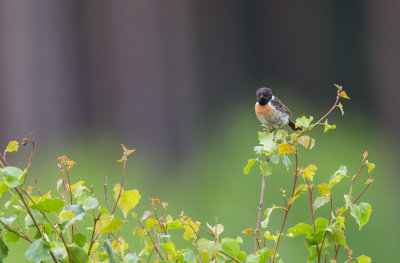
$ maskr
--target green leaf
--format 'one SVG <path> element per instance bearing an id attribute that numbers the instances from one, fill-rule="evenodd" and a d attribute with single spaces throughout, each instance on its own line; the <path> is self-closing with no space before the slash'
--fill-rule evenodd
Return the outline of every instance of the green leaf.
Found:
<path id="1" fill-rule="evenodd" d="M 0 168 L 0 179 L 10 188 L 14 188 L 19 185 L 23 183 L 25 178 L 24 172 L 20 169 L 16 167 L 10 166 L 8 166 L 4 168 Z"/>
<path id="2" fill-rule="evenodd" d="M 327 236 L 329 242 L 332 243 L 339 244 L 344 246 L 347 247 L 345 235 L 343 230 L 340 225 L 337 224 L 331 228 L 328 227 Z"/>
<path id="3" fill-rule="evenodd" d="M 98 206 L 98 202 L 97 198 L 93 197 L 88 197 L 84 202 L 82 207 L 85 211 L 96 208 Z"/>
<path id="4" fill-rule="evenodd" d="M 123 257 L 123 262 L 126 263 L 135 263 L 139 260 L 139 256 L 136 255 L 136 253 L 130 253 L 128 254 Z"/>
<path id="5" fill-rule="evenodd" d="M 115 216 L 110 214 L 105 214 L 100 217 L 100 221 L 102 225 L 102 227 L 100 231 L 100 234 L 106 233 L 110 233 L 117 232 L 119 231 L 122 225 L 122 220 Z"/>
<path id="6" fill-rule="evenodd" d="M 272 152 L 276 150 L 277 146 L 275 142 L 273 140 L 274 135 L 272 133 L 262 132 L 258 132 L 258 138 L 260 142 L 260 143 L 263 147 L 263 149 L 271 153 Z"/>
<path id="7" fill-rule="evenodd" d="M 168 241 L 170 242 L 167 242 L 163 244 L 162 245 L 167 252 L 167 253 L 173 255 L 171 256 L 176 257 L 177 253 L 175 249 L 175 245 L 172 241 Z"/>
<path id="8" fill-rule="evenodd" d="M 317 209 L 330 201 L 330 198 L 329 197 L 325 195 L 326 196 L 321 196 L 317 197 L 314 201 L 313 206 L 314 212 Z"/>
<path id="9" fill-rule="evenodd" d="M 56 198 L 54 199 L 46 199 L 43 201 L 41 201 L 31 206 L 34 209 L 39 210 L 45 212 L 53 212 L 58 213 L 64 206 L 64 202 L 60 199 Z"/>
<path id="10" fill-rule="evenodd" d="M 231 256 L 236 258 L 238 255 L 240 251 L 240 245 L 243 241 L 241 238 L 237 239 L 228 238 L 224 238 L 221 242 L 221 246 L 224 251 Z"/>
<path id="11" fill-rule="evenodd" d="M 198 240 L 197 245 L 198 250 L 204 253 L 205 252 L 209 254 L 213 258 L 217 256 L 217 255 L 221 249 L 221 244 L 202 238 Z"/>
<path id="12" fill-rule="evenodd" d="M 340 103 L 339 102 L 337 106 L 340 110 L 343 117 L 344 114 L 343 105 Z"/>
<path id="13" fill-rule="evenodd" d="M 345 202 L 345 206 L 346 208 L 350 208 L 350 207 L 352 203 L 352 197 L 350 195 L 346 194 L 344 196 Z"/>
<path id="14" fill-rule="evenodd" d="M 328 130 L 335 129 L 336 129 L 336 125 L 329 125 L 328 123 L 328 119 L 326 119 L 324 123 L 325 129 L 324 127 L 324 132 L 325 134 Z"/>
<path id="15" fill-rule="evenodd" d="M 286 236 L 290 237 L 294 237 L 300 235 L 307 234 L 312 228 L 312 226 L 308 224 L 302 222 L 297 224 L 291 228 L 288 229 Z"/>
<path id="16" fill-rule="evenodd" d="M 302 127 L 306 129 L 310 126 L 310 124 L 313 119 L 313 117 L 311 116 L 308 118 L 304 116 L 303 116 L 300 118 L 296 119 L 295 126 L 297 127 L 295 128 Z"/>
<path id="17" fill-rule="evenodd" d="M 371 262 L 371 258 L 367 256 L 363 255 L 362 255 L 358 257 L 357 260 L 358 263 L 369 263 Z"/>
<path id="18" fill-rule="evenodd" d="M 13 243 L 17 243 L 21 237 L 16 234 L 10 231 L 6 231 L 4 235 L 4 239 L 6 242 Z"/>
<path id="19" fill-rule="evenodd" d="M 17 220 L 17 216 L 15 215 L 13 215 L 8 218 L 1 217 L 0 219 L 1 221 L 9 226 L 13 225 L 12 224 L 15 220 L 16 218 Z"/>
<path id="20" fill-rule="evenodd" d="M 322 184 L 317 185 L 318 191 L 321 196 L 326 196 L 326 195 L 330 196 L 331 192 L 330 190 L 330 186 L 326 183 L 320 183 Z"/>
<path id="21" fill-rule="evenodd" d="M 313 165 L 315 164 L 311 164 L 309 165 L 305 168 L 303 172 L 304 178 L 308 178 L 311 181 L 313 181 L 313 176 L 315 175 L 315 171 L 318 170 L 317 166 Z"/>
<path id="22" fill-rule="evenodd" d="M 367 223 L 370 217 L 372 210 L 372 208 L 370 204 L 362 202 L 360 205 L 353 204 L 350 206 L 351 212 L 350 214 L 354 217 L 359 226 L 359 230 Z"/>
<path id="23" fill-rule="evenodd" d="M 280 159 L 280 156 L 278 155 L 274 155 L 270 156 L 270 161 L 275 164 L 278 164 Z"/>
<path id="24" fill-rule="evenodd" d="M 178 219 L 174 221 L 172 221 L 167 223 L 168 230 L 173 229 L 178 229 L 183 228 L 183 226 L 182 222 Z"/>
<path id="25" fill-rule="evenodd" d="M 109 263 L 115 263 L 115 261 L 113 255 L 114 252 L 111 245 L 110 240 L 111 239 L 107 239 L 104 243 L 104 245 L 103 246 L 107 254 L 108 260 L 109 258 Z"/>
<path id="26" fill-rule="evenodd" d="M 8 252 L 9 250 L 7 246 L 4 242 L 2 236 L 0 236 L 0 263 L 2 263 L 7 256 L 8 256 Z"/>
<path id="27" fill-rule="evenodd" d="M 38 224 L 44 224 L 45 222 L 45 220 L 43 216 L 40 212 L 36 210 L 33 210 L 31 211 L 35 219 Z M 34 222 L 33 222 L 31 217 L 28 213 L 25 218 L 25 225 L 26 227 L 30 227 L 34 226 Z"/>
<path id="28" fill-rule="evenodd" d="M 25 257 L 29 260 L 34 262 L 43 261 L 51 259 L 51 257 L 49 253 L 51 248 L 50 243 L 43 239 L 38 239 L 33 242 L 25 253 Z"/>
<path id="29" fill-rule="evenodd" d="M 146 220 L 146 228 L 149 229 L 155 225 L 159 224 L 158 223 L 158 220 L 157 220 L 153 218 L 150 218 Z"/>
<path id="30" fill-rule="evenodd" d="M 293 164 L 292 163 L 287 155 L 282 155 L 282 161 L 285 166 L 286 166 L 287 170 L 288 171 L 289 171 L 289 167 Z"/>
<path id="31" fill-rule="evenodd" d="M 272 174 L 272 167 L 265 162 L 261 162 L 260 165 L 260 170 L 262 175 L 264 176 L 268 176 Z"/>
<path id="32" fill-rule="evenodd" d="M 77 245 L 80 247 L 83 247 L 85 245 L 86 241 L 86 236 L 80 233 L 78 233 L 73 236 L 72 237 L 72 241 Z"/>
<path id="33" fill-rule="evenodd" d="M 263 228 L 267 228 L 269 221 L 272 211 L 276 209 L 277 208 L 274 204 L 272 207 L 268 208 L 264 211 L 264 213 L 266 217 L 266 219 L 261 222 L 261 227 Z"/>
<path id="34" fill-rule="evenodd" d="M 89 260 L 87 253 L 84 249 L 78 247 L 72 246 L 68 246 L 68 249 L 72 263 L 87 263 Z"/>
<path id="35" fill-rule="evenodd" d="M 256 159 L 249 159 L 247 164 L 245 168 L 244 169 L 244 174 L 248 174 L 250 172 L 251 168 L 257 161 Z"/>
<path id="36" fill-rule="evenodd" d="M 140 195 L 138 190 L 134 189 L 136 190 L 129 190 L 125 191 L 122 193 L 118 202 L 118 206 L 122 211 L 124 215 L 125 219 L 126 218 L 130 210 L 132 210 L 138 203 L 141 198 L 141 195 Z"/>
<path id="37" fill-rule="evenodd" d="M 182 254 L 183 258 L 185 262 L 192 262 L 192 263 L 196 262 L 196 256 L 194 252 L 192 251 L 187 251 L 183 253 Z"/>
<path id="38" fill-rule="evenodd" d="M 60 216 L 61 226 L 65 228 L 66 227 L 74 223 L 79 220 L 79 221 L 84 219 L 85 213 L 81 205 L 68 205 L 63 208 L 59 215 Z"/>
<path id="39" fill-rule="evenodd" d="M 327 220 L 323 218 L 319 218 L 315 220 L 315 225 L 316 231 L 315 233 L 313 228 L 308 231 L 306 238 L 306 242 L 308 246 L 316 245 L 322 242 L 323 237 L 326 231 L 328 223 L 328 220 Z"/>
<path id="40" fill-rule="evenodd" d="M 330 178 L 329 181 L 329 186 L 332 187 L 334 185 L 338 184 L 341 180 L 343 178 L 347 175 L 347 167 L 342 165 Z"/>

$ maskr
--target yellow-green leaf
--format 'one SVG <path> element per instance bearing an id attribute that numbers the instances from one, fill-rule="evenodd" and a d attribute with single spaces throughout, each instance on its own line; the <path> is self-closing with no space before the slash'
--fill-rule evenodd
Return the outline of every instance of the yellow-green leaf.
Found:
<path id="1" fill-rule="evenodd" d="M 365 151 L 363 154 L 363 159 L 367 158 L 368 156 L 368 151 Z"/>
<path id="2" fill-rule="evenodd" d="M 59 217 L 60 223 L 68 222 L 68 221 L 72 220 L 75 216 L 75 212 L 73 211 L 68 210 L 64 210 L 59 213 Z"/>
<path id="3" fill-rule="evenodd" d="M 371 262 L 371 258 L 367 256 L 363 255 L 359 256 L 357 259 L 357 263 L 369 263 Z"/>
<path id="4" fill-rule="evenodd" d="M 339 94 L 339 96 L 346 99 L 350 99 L 350 96 L 349 98 L 345 91 L 341 91 Z"/>
<path id="5" fill-rule="evenodd" d="M 319 193 L 321 196 L 330 195 L 331 193 L 329 184 L 325 183 L 322 183 L 318 185 L 317 186 Z"/>
<path id="6" fill-rule="evenodd" d="M 303 174 L 305 178 L 307 178 L 312 181 L 313 179 L 314 174 L 315 176 L 315 171 L 319 168 L 313 164 L 308 165 L 305 169 L 304 168 Z"/>
<path id="7" fill-rule="evenodd" d="M 334 84 L 334 85 L 338 90 L 338 92 L 342 91 L 342 86 L 338 85 L 339 84 Z"/>
<path id="8" fill-rule="evenodd" d="M 17 141 L 10 141 L 7 146 L 6 148 L 6 152 L 11 152 L 18 151 L 19 145 Z"/>
<path id="9" fill-rule="evenodd" d="M 122 220 L 119 218 L 113 215 L 109 214 L 104 214 L 106 215 L 102 215 L 100 218 L 101 227 L 100 234 L 107 233 L 118 232 L 120 229 L 122 224 Z"/>
<path id="10" fill-rule="evenodd" d="M 281 154 L 291 154 L 289 153 L 293 152 L 293 148 L 288 144 L 286 143 L 282 143 L 284 144 L 280 144 L 278 149 L 278 153 Z"/>
<path id="11" fill-rule="evenodd" d="M 244 174 L 248 174 L 250 172 L 251 168 L 256 162 L 258 160 L 254 159 L 249 159 L 247 164 L 245 168 L 244 166 Z"/>
<path id="12" fill-rule="evenodd" d="M 146 220 L 146 228 L 149 229 L 155 225 L 159 224 L 158 223 L 158 220 L 157 220 L 153 218 L 150 218 Z"/>
<path id="13" fill-rule="evenodd" d="M 366 164 L 368 169 L 368 173 L 369 173 L 373 170 L 375 169 L 375 164 L 374 163 L 370 163 L 367 159 Z"/>
<path id="14" fill-rule="evenodd" d="M 199 228 L 198 224 L 197 224 L 190 219 L 187 219 L 184 226 L 185 232 L 183 236 L 186 240 L 190 240 L 188 239 L 192 238 L 196 239 L 197 237 L 197 235 L 196 235 L 199 230 Z"/>
<path id="15" fill-rule="evenodd" d="M 343 117 L 344 114 L 343 105 L 340 103 L 339 102 L 337 106 L 340 110 Z"/>
<path id="16" fill-rule="evenodd" d="M 76 190 L 77 188 L 82 186 L 85 182 L 86 181 L 80 181 L 76 183 L 72 185 L 71 184 L 71 189 L 74 196 L 76 192 Z"/>
<path id="17" fill-rule="evenodd" d="M 311 138 L 307 135 L 302 136 L 298 137 L 297 142 L 302 145 L 306 148 L 308 148 Z"/>
<path id="18" fill-rule="evenodd" d="M 132 210 L 138 203 L 141 198 L 141 195 L 140 195 L 138 190 L 134 189 L 136 190 L 130 190 L 124 191 L 121 195 L 120 200 L 119 198 L 118 205 L 120 209 L 121 209 L 123 213 L 125 218 L 126 218 L 130 210 Z"/>

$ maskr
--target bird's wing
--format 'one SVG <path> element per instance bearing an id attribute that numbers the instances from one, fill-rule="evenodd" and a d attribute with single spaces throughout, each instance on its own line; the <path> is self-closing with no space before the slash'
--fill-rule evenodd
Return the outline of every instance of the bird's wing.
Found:
<path id="1" fill-rule="evenodd" d="M 288 114 L 290 116 L 291 116 L 291 112 L 288 107 L 287 107 L 276 97 L 275 96 L 273 100 L 271 100 L 271 104 L 277 109 Z"/>

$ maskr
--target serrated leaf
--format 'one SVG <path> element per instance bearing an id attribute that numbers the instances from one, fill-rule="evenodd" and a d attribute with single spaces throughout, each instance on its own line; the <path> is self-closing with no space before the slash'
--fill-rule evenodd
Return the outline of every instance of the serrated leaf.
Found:
<path id="1" fill-rule="evenodd" d="M 328 119 L 326 119 L 324 123 L 324 132 L 325 134 L 328 130 L 335 129 L 336 129 L 336 125 L 329 125 L 328 123 Z"/>
<path id="2" fill-rule="evenodd" d="M 288 171 L 289 171 L 289 167 L 293 164 L 292 163 L 287 155 L 282 155 L 282 161 L 285 166 L 286 166 L 287 170 Z"/>
<path id="3" fill-rule="evenodd" d="M 86 181 L 78 181 L 78 182 L 72 185 L 71 186 L 71 190 L 74 196 L 75 196 L 76 192 L 76 190 L 77 188 L 82 186 L 85 182 Z M 67 185 L 66 186 L 69 190 L 69 186 Z"/>
<path id="4" fill-rule="evenodd" d="M 374 163 L 370 163 L 367 159 L 366 164 L 368 169 L 368 173 L 369 173 L 373 170 L 375 169 L 375 164 Z"/>
<path id="5" fill-rule="evenodd" d="M 264 211 L 264 215 L 266 216 L 265 221 L 264 219 L 261 223 L 261 227 L 263 228 L 267 228 L 269 221 L 272 211 L 276 209 L 277 208 L 274 204 L 272 207 L 268 208 Z"/>
<path id="6" fill-rule="evenodd" d="M 293 152 L 293 148 L 287 143 L 282 143 L 284 144 L 280 144 L 278 148 L 278 153 L 281 154 L 289 154 Z"/>
<path id="7" fill-rule="evenodd" d="M 217 231 L 216 235 L 217 234 L 218 237 L 224 230 L 224 226 L 221 224 L 217 224 L 217 227 L 213 226 L 212 226 L 207 223 L 207 227 L 210 229 L 213 234 L 215 234 L 215 231 Z"/>
<path id="8" fill-rule="evenodd" d="M 24 172 L 20 169 L 16 167 L 10 166 L 6 166 L 8 167 L 0 168 L 0 180 L 4 183 L 10 188 L 14 188 L 24 182 L 25 176 Z"/>
<path id="9" fill-rule="evenodd" d="M 68 246 L 68 249 L 70 257 L 72 263 L 87 263 L 89 260 L 87 253 L 84 249 L 78 247 L 72 246 Z"/>
<path id="10" fill-rule="evenodd" d="M 297 142 L 302 145 L 307 149 L 311 140 L 311 139 L 308 135 L 304 135 L 302 136 L 301 136 L 297 138 Z"/>
<path id="11" fill-rule="evenodd" d="M 117 232 L 119 231 L 122 225 L 122 220 L 119 218 L 113 215 L 109 214 L 105 214 L 100 217 L 100 222 L 102 226 L 100 232 L 100 234 L 106 233 L 110 233 Z"/>
<path id="12" fill-rule="evenodd" d="M 188 240 L 191 238 L 196 239 L 197 237 L 197 233 L 199 230 L 199 226 L 194 222 L 190 219 L 187 219 L 184 225 L 185 232 L 183 235 L 184 239 Z"/>
<path id="13" fill-rule="evenodd" d="M 140 195 L 138 190 L 134 189 L 136 190 L 129 190 L 125 191 L 122 193 L 118 202 L 118 206 L 122 211 L 124 215 L 125 219 L 126 218 L 130 210 L 131 210 L 136 207 L 136 206 L 141 198 L 141 195 Z"/>
<path id="14" fill-rule="evenodd" d="M 208 253 L 212 258 L 216 257 L 219 252 L 220 250 L 221 252 L 221 244 L 202 238 L 198 240 L 197 245 L 197 249 L 200 251 L 204 253 Z"/>
<path id="15" fill-rule="evenodd" d="M 51 248 L 50 243 L 43 239 L 38 239 L 33 242 L 25 253 L 25 257 L 29 260 L 34 262 L 43 261 L 51 259 L 51 257 L 49 253 Z"/>
<path id="16" fill-rule="evenodd" d="M 369 263 L 371 262 L 371 258 L 367 256 L 363 255 L 362 255 L 358 257 L 357 260 L 358 263 Z"/>
<path id="17" fill-rule="evenodd" d="M 296 128 L 301 127 L 305 128 L 306 130 L 310 125 L 310 124 L 313 119 L 313 117 L 311 116 L 308 118 L 304 116 L 303 116 L 300 118 L 296 119 L 295 126 Z"/>
<path id="18" fill-rule="evenodd" d="M 89 197 L 85 199 L 83 204 L 82 207 L 85 211 L 96 208 L 98 206 L 98 202 L 97 198 L 93 197 Z"/>
<path id="19" fill-rule="evenodd" d="M 240 251 L 240 244 L 244 241 L 240 239 L 224 238 L 221 242 L 221 246 L 224 251 L 231 256 L 236 258 L 239 255 Z"/>
<path id="20" fill-rule="evenodd" d="M 162 245 L 167 252 L 167 253 L 173 255 L 171 256 L 176 257 L 177 253 L 175 249 L 175 244 L 171 241 L 169 241 L 163 244 Z"/>
<path id="21" fill-rule="evenodd" d="M 313 164 L 308 165 L 304 170 L 303 173 L 304 177 L 310 179 L 308 180 L 313 181 L 313 176 L 315 175 L 315 171 L 319 168 Z"/>
<path id="22" fill-rule="evenodd" d="M 47 199 L 43 201 L 41 201 L 31 206 L 34 209 L 39 210 L 45 212 L 53 212 L 57 213 L 63 208 L 65 204 L 64 203 L 61 199 L 57 198 L 53 199 Z"/>
<path id="23" fill-rule="evenodd" d="M 251 168 L 257 161 L 256 159 L 249 159 L 247 164 L 244 168 L 244 174 L 248 174 L 250 172 Z"/>
<path id="24" fill-rule="evenodd" d="M 332 227 L 334 228 L 329 228 L 328 227 L 329 231 L 327 231 L 327 236 L 329 243 L 339 244 L 344 246 L 347 247 L 345 235 L 343 229 L 338 225 L 334 226 Z"/>
<path id="25" fill-rule="evenodd" d="M 331 193 L 329 185 L 326 183 L 322 183 L 318 185 L 317 184 L 318 191 L 321 196 L 323 196 L 328 195 L 328 197 Z"/>
<path id="26" fill-rule="evenodd" d="M 185 262 L 192 262 L 192 263 L 196 262 L 196 256 L 194 252 L 192 251 L 187 251 L 183 253 L 182 254 L 183 258 Z"/>
<path id="27" fill-rule="evenodd" d="M 372 208 L 370 204 L 362 202 L 360 205 L 352 204 L 350 207 L 351 211 L 350 213 L 354 218 L 359 226 L 359 230 L 368 222 L 372 211 Z"/>
<path id="28" fill-rule="evenodd" d="M 147 229 L 151 229 L 153 226 L 158 224 L 158 220 L 157 220 L 153 218 L 148 218 L 146 221 L 146 227 Z"/>
<path id="29" fill-rule="evenodd" d="M 21 237 L 13 232 L 7 230 L 4 235 L 4 240 L 9 243 L 14 243 L 14 244 L 18 242 L 20 238 Z"/>
<path id="30" fill-rule="evenodd" d="M 316 198 L 315 199 L 313 205 L 314 212 L 317 209 L 330 201 L 330 198 L 329 197 L 325 195 L 326 196 L 320 196 Z"/>
<path id="31" fill-rule="evenodd" d="M 5 152 L 14 152 L 18 151 L 19 145 L 17 141 L 10 141 L 7 146 Z"/>
<path id="32" fill-rule="evenodd" d="M 73 243 L 74 243 L 80 247 L 83 247 L 85 245 L 86 241 L 86 236 L 80 233 L 78 233 L 73 236 L 72 235 L 72 239 Z"/>
<path id="33" fill-rule="evenodd" d="M 343 117 L 344 114 L 343 105 L 339 102 L 337 106 L 340 110 Z"/>
<path id="34" fill-rule="evenodd" d="M 308 224 L 304 223 L 299 223 L 294 226 L 288 229 L 286 236 L 290 237 L 294 237 L 300 235 L 307 234 L 312 228 L 312 226 Z"/>
<path id="35" fill-rule="evenodd" d="M 348 97 L 347 93 L 345 91 L 341 91 L 339 94 L 339 96 L 346 99 L 350 99 L 350 97 Z"/>
<path id="36" fill-rule="evenodd" d="M 185 226 L 181 223 L 183 222 L 178 221 L 180 220 L 178 218 L 177 220 L 168 222 L 167 224 L 168 230 L 173 229 L 179 229 L 184 227 Z"/>
<path id="37" fill-rule="evenodd" d="M 139 256 L 136 255 L 136 253 L 130 253 L 126 255 L 123 258 L 123 262 L 126 263 L 134 263 L 138 262 L 139 258 L 140 260 Z"/>
<path id="38" fill-rule="evenodd" d="M 272 133 L 262 132 L 258 132 L 258 138 L 260 143 L 263 147 L 263 149 L 269 152 L 272 152 L 276 150 L 277 146 L 276 144 L 273 140 L 274 136 Z"/>
<path id="39" fill-rule="evenodd" d="M 307 185 L 303 184 L 301 184 L 295 189 L 293 197 L 289 199 L 288 204 L 291 205 L 299 196 L 305 192 L 309 191 L 308 190 L 308 189 Z"/>
<path id="40" fill-rule="evenodd" d="M 329 181 L 329 186 L 331 187 L 339 183 L 347 174 L 347 167 L 342 165 L 330 178 Z"/>

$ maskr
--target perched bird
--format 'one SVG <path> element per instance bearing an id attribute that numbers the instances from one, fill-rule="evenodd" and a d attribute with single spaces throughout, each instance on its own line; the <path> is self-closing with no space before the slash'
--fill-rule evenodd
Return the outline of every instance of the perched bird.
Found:
<path id="1" fill-rule="evenodd" d="M 271 89 L 264 87 L 261 88 L 256 91 L 257 101 L 255 105 L 255 111 L 256 115 L 260 122 L 268 128 L 273 130 L 276 128 L 280 128 L 287 123 L 294 131 L 301 129 L 300 128 L 296 128 L 294 123 L 290 120 L 291 112 L 277 97 L 273 95 Z"/>

